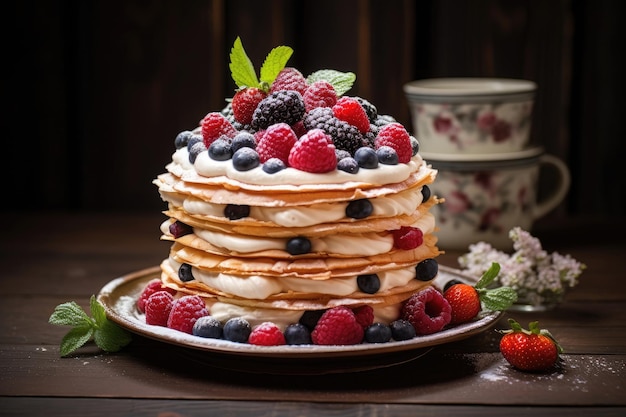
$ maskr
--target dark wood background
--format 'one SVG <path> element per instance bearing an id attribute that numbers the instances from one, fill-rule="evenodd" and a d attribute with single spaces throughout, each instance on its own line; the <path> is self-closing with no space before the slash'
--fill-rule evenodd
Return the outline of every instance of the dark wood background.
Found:
<path id="1" fill-rule="evenodd" d="M 357 73 L 357 83 L 350 93 L 368 98 L 383 113 L 391 114 L 408 126 L 411 120 L 401 86 L 409 80 L 442 76 L 484 76 L 526 78 L 539 83 L 532 140 L 569 163 L 574 180 L 568 199 L 553 215 L 619 215 L 625 213 L 624 144 L 626 137 L 623 118 L 624 76 L 624 2 L 607 0 L 341 0 L 201 0 L 53 1 L 8 1 L 2 13 L 3 75 L 1 85 L 3 102 L 2 129 L 4 140 L 4 210 L 160 210 L 164 208 L 151 181 L 169 161 L 176 133 L 194 126 L 207 112 L 220 109 L 235 88 L 228 72 L 228 52 L 237 34 L 257 67 L 272 47 L 285 43 L 296 50 L 289 64 L 307 73 L 324 67 Z"/>

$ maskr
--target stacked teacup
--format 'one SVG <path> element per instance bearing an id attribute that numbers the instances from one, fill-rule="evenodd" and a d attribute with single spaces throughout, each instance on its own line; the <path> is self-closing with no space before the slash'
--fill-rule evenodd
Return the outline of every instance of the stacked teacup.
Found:
<path id="1" fill-rule="evenodd" d="M 439 172 L 436 182 L 431 186 L 433 193 L 446 200 L 434 210 L 439 228 L 439 247 L 451 249 L 467 250 L 470 244 L 483 241 L 503 250 L 509 250 L 512 244 L 508 234 L 511 229 L 518 226 L 530 232 L 534 221 L 556 208 L 566 196 L 570 183 L 570 174 L 566 165 L 556 157 L 545 153 L 543 147 L 531 144 L 530 135 L 536 86 L 534 82 L 525 80 L 482 78 L 439 78 L 413 81 L 405 84 L 404 89 L 411 111 L 414 134 L 420 143 L 420 155 Z M 548 178 L 555 179 L 548 186 L 549 190 L 539 198 L 539 184 Z"/>

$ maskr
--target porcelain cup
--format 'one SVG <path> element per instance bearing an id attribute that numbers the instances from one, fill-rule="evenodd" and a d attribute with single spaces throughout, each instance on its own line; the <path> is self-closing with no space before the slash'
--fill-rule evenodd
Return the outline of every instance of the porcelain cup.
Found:
<path id="1" fill-rule="evenodd" d="M 435 78 L 413 81 L 404 85 L 403 89 L 410 108 L 414 136 L 419 140 L 421 152 L 475 154 L 508 153 L 524 150 L 530 146 L 530 133 L 535 92 L 537 87 L 534 82 L 525 80 L 494 78 Z"/>

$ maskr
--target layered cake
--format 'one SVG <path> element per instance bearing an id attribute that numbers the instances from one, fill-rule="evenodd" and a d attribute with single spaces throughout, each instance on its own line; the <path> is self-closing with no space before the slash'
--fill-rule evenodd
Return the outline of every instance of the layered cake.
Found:
<path id="1" fill-rule="evenodd" d="M 430 286 L 437 273 L 436 225 L 430 209 L 441 201 L 428 188 L 437 174 L 420 156 L 418 142 L 392 117 L 379 115 L 375 106 L 364 98 L 348 95 L 355 74 L 324 70 L 305 78 L 300 71 L 285 65 L 292 51 L 285 47 L 274 48 L 263 65 L 275 64 L 270 70 L 262 68 L 260 81 L 253 72 L 237 69 L 238 62 L 247 60 L 239 39 L 231 51 L 231 70 L 238 89 L 223 110 L 208 113 L 196 127 L 180 133 L 175 139 L 175 150 L 165 172 L 154 181 L 167 207 L 162 239 L 172 242 L 169 255 L 161 264 L 161 285 L 179 298 L 188 295 L 203 299 L 205 310 L 199 313 L 223 325 L 232 319 L 243 320 L 253 329 L 268 322 L 283 332 L 291 325 L 319 317 L 331 309 L 342 308 L 368 316 L 369 324 L 378 323 L 387 326 L 401 318 L 403 305 L 413 295 Z"/>

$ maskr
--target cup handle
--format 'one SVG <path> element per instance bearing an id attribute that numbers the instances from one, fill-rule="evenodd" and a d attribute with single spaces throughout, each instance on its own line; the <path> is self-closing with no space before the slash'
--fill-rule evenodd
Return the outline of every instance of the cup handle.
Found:
<path id="1" fill-rule="evenodd" d="M 555 208 L 563 201 L 567 194 L 571 183 L 571 175 L 569 170 L 565 163 L 561 159 L 549 154 L 544 154 L 539 157 L 540 165 L 550 165 L 557 169 L 559 176 L 559 182 L 552 191 L 552 194 L 544 200 L 538 202 L 533 213 L 534 220 L 542 217 Z"/>

